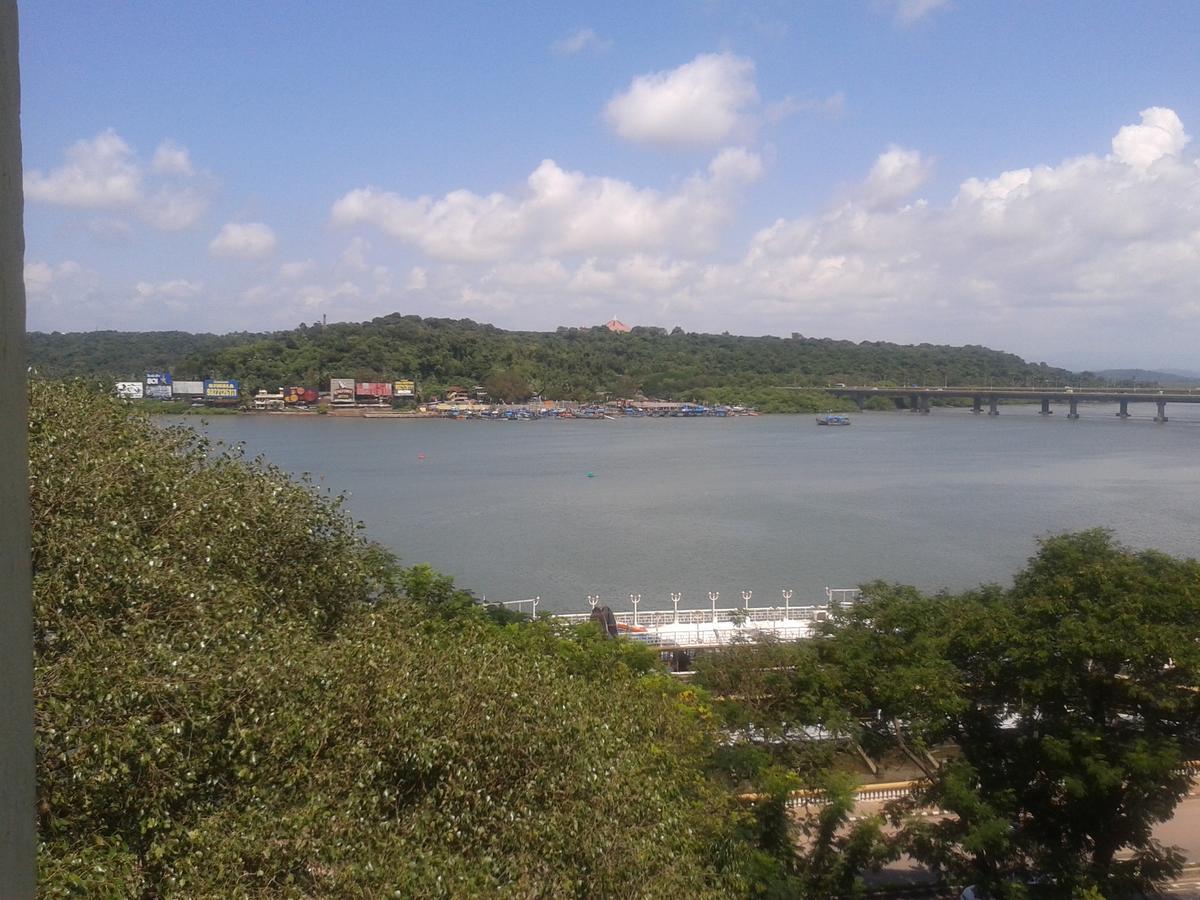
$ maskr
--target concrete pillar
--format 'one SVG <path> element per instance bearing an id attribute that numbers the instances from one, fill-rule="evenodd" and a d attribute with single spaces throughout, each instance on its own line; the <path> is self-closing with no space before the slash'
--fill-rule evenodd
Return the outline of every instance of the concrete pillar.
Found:
<path id="1" fill-rule="evenodd" d="M 1052 414 L 1052 410 L 1050 408 L 1050 397 L 1041 397 L 1041 409 L 1039 414 L 1043 416 L 1047 416 Z"/>
<path id="2" fill-rule="evenodd" d="M 988 416 L 999 416 L 998 401 L 997 397 L 993 396 L 989 398 L 989 409 Z"/>
<path id="3" fill-rule="evenodd" d="M 1069 408 L 1068 419 L 1078 419 L 1079 417 L 1077 410 L 1078 400 L 1072 397 L 1069 401 Z"/>
<path id="4" fill-rule="evenodd" d="M 0 0 L 0 423 L 0 598 L 0 898 L 33 898 L 36 878 L 35 786 L 31 569 L 27 453 L 27 380 L 25 360 L 25 297 L 23 279 L 24 252 L 17 10 L 15 0 Z"/>
<path id="5" fill-rule="evenodd" d="M 864 394 L 860 393 L 856 393 L 854 396 L 854 400 L 860 412 L 864 410 L 865 406 L 866 398 Z"/>
<path id="6" fill-rule="evenodd" d="M 972 414 L 981 414 L 982 410 L 982 397 L 978 396 L 974 396 L 972 402 Z"/>
<path id="7" fill-rule="evenodd" d="M 1122 398 L 1119 402 L 1119 411 L 1116 415 L 1123 419 L 1129 418 L 1128 407 L 1128 400 Z"/>
<path id="8" fill-rule="evenodd" d="M 1157 414 L 1154 420 L 1157 423 L 1166 423 L 1168 419 L 1165 412 L 1166 401 L 1161 400 L 1156 401 L 1157 409 Z"/>
<path id="9" fill-rule="evenodd" d="M 915 394 L 911 394 L 909 397 L 909 410 L 914 413 L 919 411 L 919 395 Z"/>
<path id="10" fill-rule="evenodd" d="M 920 401 L 919 410 L 920 414 L 925 415 L 929 414 L 930 410 L 930 399 L 927 393 L 920 396 Z"/>

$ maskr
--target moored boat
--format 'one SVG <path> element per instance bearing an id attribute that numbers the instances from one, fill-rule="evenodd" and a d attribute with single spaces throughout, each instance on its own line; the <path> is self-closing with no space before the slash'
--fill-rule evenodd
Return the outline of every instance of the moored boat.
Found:
<path id="1" fill-rule="evenodd" d="M 834 426 L 851 425 L 850 417 L 844 414 L 832 412 L 818 415 L 816 420 L 818 425 L 827 425 Z"/>

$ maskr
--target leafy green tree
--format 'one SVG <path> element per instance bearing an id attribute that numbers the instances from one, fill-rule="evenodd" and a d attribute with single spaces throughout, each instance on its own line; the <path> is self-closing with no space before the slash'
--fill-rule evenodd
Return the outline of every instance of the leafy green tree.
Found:
<path id="1" fill-rule="evenodd" d="M 506 402 L 515 402 L 527 400 L 532 394 L 528 380 L 515 371 L 507 370 L 489 375 L 484 382 L 484 387 L 490 397 L 494 399 Z"/>
<path id="2" fill-rule="evenodd" d="M 930 787 L 917 802 L 934 804 L 954 814 L 937 826 L 909 824 L 910 849 L 941 869 L 1000 888 L 1033 875 L 1050 878 L 1064 892 L 1098 889 L 1108 895 L 1147 888 L 1179 871 L 1180 855 L 1153 840 L 1152 826 L 1169 818 L 1191 782 L 1181 766 L 1200 735 L 1200 564 L 1150 551 L 1134 552 L 1115 543 L 1106 531 L 1095 530 L 1048 539 L 1008 591 L 990 588 L 960 597 L 925 598 L 908 589 L 872 585 L 866 601 L 845 614 L 832 630 L 829 658 L 864 686 L 853 700 L 864 720 L 896 721 L 891 737 L 924 745 L 948 739 L 960 749 L 961 760 L 932 774 Z"/>
<path id="3" fill-rule="evenodd" d="M 131 407 L 80 385 L 34 382 L 31 388 L 30 471 L 34 528 L 35 672 L 41 892 L 47 897 L 574 896 L 729 896 L 748 892 L 765 876 L 743 836 L 748 815 L 709 774 L 716 724 L 703 695 L 673 681 L 646 649 L 601 639 L 593 626 L 566 631 L 543 621 L 499 621 L 426 566 L 402 569 L 364 538 L 336 503 L 266 465 L 213 449 L 188 429 L 157 429 Z"/>

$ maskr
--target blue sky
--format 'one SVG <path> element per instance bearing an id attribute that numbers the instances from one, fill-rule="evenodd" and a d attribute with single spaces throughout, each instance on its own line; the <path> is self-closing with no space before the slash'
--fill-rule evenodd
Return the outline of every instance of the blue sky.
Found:
<path id="1" fill-rule="evenodd" d="M 266 330 L 321 320 L 361 320 L 395 311 L 476 319 L 511 328 L 548 329 L 609 319 L 697 330 L 984 344 L 1075 368 L 1125 365 L 1200 368 L 1200 167 L 1197 163 L 1200 5 L 880 0 L 810 3 L 686 0 L 650 4 L 412 3 L 63 3 L 45 0 L 21 6 L 29 325 L 36 330 Z"/>

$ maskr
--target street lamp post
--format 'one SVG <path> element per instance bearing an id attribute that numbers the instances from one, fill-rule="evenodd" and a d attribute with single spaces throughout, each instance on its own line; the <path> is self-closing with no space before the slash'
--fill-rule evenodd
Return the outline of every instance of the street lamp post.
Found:
<path id="1" fill-rule="evenodd" d="M 674 606 L 674 623 L 678 625 L 678 605 L 682 597 L 681 593 L 672 592 L 670 595 Z"/>
<path id="2" fill-rule="evenodd" d="M 785 620 L 790 618 L 790 600 L 793 595 L 793 591 L 790 589 L 783 589 L 781 593 L 785 601 Z"/>
<path id="3" fill-rule="evenodd" d="M 630 594 L 630 600 L 634 609 L 634 627 L 638 627 L 638 605 L 641 600 L 641 593 L 637 594 Z"/>
<path id="4" fill-rule="evenodd" d="M 752 591 L 743 590 L 741 593 L 742 598 L 744 602 L 744 608 L 747 609 L 749 608 L 749 603 L 752 597 Z"/>
<path id="5" fill-rule="evenodd" d="M 716 603 L 719 597 L 719 592 L 710 592 L 708 594 L 712 609 L 712 622 L 715 627 L 717 619 L 716 608 Z"/>

